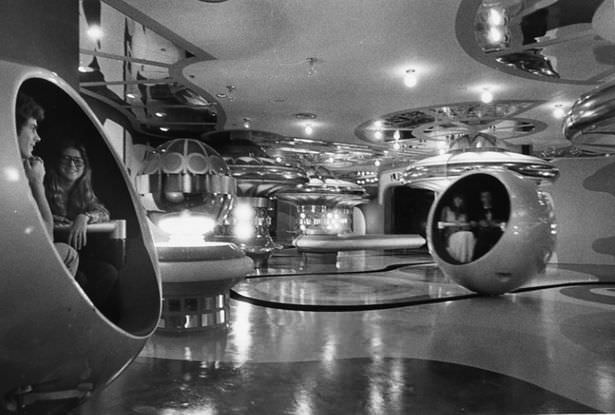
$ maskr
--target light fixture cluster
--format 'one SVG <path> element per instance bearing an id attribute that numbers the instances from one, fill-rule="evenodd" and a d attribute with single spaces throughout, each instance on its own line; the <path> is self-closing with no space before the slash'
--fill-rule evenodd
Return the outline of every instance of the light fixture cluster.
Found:
<path id="1" fill-rule="evenodd" d="M 509 47 L 511 36 L 508 26 L 508 18 L 506 10 L 499 6 L 482 6 L 479 10 L 477 14 L 475 27 L 477 40 L 484 51 L 490 51 L 499 50 Z"/>

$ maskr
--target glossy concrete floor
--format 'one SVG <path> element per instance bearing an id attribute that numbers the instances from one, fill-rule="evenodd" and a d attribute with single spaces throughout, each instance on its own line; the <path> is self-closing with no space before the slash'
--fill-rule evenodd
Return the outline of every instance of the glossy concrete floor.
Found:
<path id="1" fill-rule="evenodd" d="M 270 275 L 250 278 L 235 288 L 243 295 L 264 297 L 272 302 L 268 307 L 232 299 L 229 329 L 179 336 L 156 334 L 130 368 L 113 384 L 73 413 L 78 414 L 189 414 L 480 414 L 615 413 L 615 267 L 553 266 L 533 282 L 534 288 L 498 297 L 476 297 L 455 286 L 425 261 L 424 253 L 416 252 L 403 255 L 364 254 L 360 264 L 347 267 L 331 264 L 305 265 L 299 276 L 273 270 Z M 385 309 L 338 311 L 334 306 L 351 304 L 375 305 L 398 301 L 400 295 L 412 305 Z M 302 260 L 290 257 L 279 259 L 283 269 Z M 289 303 L 298 303 L 300 308 L 289 310 L 277 306 Z M 312 311 L 301 310 L 302 305 L 319 305 Z M 319 276 L 309 274 L 310 266 L 318 270 Z M 415 301 L 426 297 L 438 300 L 434 302 Z M 365 295 L 369 290 L 379 293 L 372 297 Z M 316 290 L 318 296 L 305 294 Z"/>

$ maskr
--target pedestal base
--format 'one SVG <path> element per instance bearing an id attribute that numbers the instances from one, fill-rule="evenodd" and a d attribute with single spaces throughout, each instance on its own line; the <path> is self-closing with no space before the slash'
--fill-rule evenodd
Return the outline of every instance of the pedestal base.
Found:
<path id="1" fill-rule="evenodd" d="M 181 333 L 226 327 L 229 320 L 229 289 L 246 276 L 253 268 L 253 263 L 235 245 L 226 243 L 209 243 L 203 246 L 190 247 L 158 246 L 163 293 L 163 308 L 158 327 L 158 332 L 169 333 Z"/>

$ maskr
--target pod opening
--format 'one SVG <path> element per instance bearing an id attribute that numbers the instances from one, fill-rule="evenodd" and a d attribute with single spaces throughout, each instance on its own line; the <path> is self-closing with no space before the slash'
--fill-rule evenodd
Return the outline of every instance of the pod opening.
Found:
<path id="1" fill-rule="evenodd" d="M 466 176 L 458 180 L 445 190 L 435 205 L 431 227 L 432 248 L 439 257 L 446 262 L 458 265 L 472 262 L 480 258 L 493 249 L 505 231 L 510 215 L 510 197 L 506 188 L 502 182 L 492 175 L 485 173 L 474 173 Z"/>
<path id="2" fill-rule="evenodd" d="M 100 203 L 110 214 L 111 222 L 102 217 L 94 218 L 88 213 L 85 220 L 89 222 L 85 236 L 86 244 L 78 249 L 80 265 L 75 278 L 96 308 L 117 326 L 134 335 L 147 335 L 156 327 L 160 308 L 160 293 L 156 270 L 149 251 L 150 242 L 144 239 L 137 207 L 129 189 L 129 184 L 122 171 L 123 167 L 114 157 L 110 145 L 101 134 L 92 119 L 93 113 L 79 103 L 65 90 L 49 80 L 41 78 L 32 78 L 23 82 L 19 90 L 19 95 L 26 94 L 44 109 L 44 119 L 39 123 L 38 132 L 41 139 L 34 148 L 33 155 L 43 159 L 45 166 L 45 184 L 47 199 L 54 208 L 54 241 L 66 242 L 76 247 L 74 224 L 79 212 L 92 212 L 91 199 L 85 196 L 91 188 Z M 84 182 L 87 171 L 91 172 L 91 186 Z M 66 177 L 71 174 L 75 175 L 74 181 Z M 82 295 L 76 290 L 74 295 Z"/>

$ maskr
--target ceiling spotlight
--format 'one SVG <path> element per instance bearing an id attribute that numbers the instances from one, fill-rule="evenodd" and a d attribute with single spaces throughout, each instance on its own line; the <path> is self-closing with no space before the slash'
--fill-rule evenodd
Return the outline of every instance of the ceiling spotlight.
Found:
<path id="1" fill-rule="evenodd" d="M 500 26 L 504 25 L 505 21 L 505 16 L 504 11 L 498 8 L 490 8 L 487 15 L 487 23 L 491 26 Z"/>
<path id="2" fill-rule="evenodd" d="M 411 88 L 417 85 L 418 81 L 418 79 L 416 73 L 414 69 L 408 69 L 405 74 L 404 79 L 404 83 L 407 87 Z"/>
<path id="3" fill-rule="evenodd" d="M 490 43 L 494 44 L 498 44 L 503 42 L 505 40 L 505 36 L 504 32 L 502 28 L 496 27 L 492 27 L 488 30 L 487 35 L 487 39 Z"/>
<path id="4" fill-rule="evenodd" d="M 382 120 L 378 120 L 373 123 L 373 127 L 376 129 L 381 129 L 383 127 L 384 123 Z"/>
<path id="5" fill-rule="evenodd" d="M 309 136 L 313 134 L 313 127 L 309 124 L 307 124 L 304 129 L 305 134 Z"/>
<path id="6" fill-rule="evenodd" d="M 89 73 L 94 71 L 94 68 L 93 68 L 89 66 L 79 66 L 78 69 L 79 72 L 84 73 Z"/>
<path id="7" fill-rule="evenodd" d="M 154 115 L 159 118 L 165 117 L 166 115 L 166 113 L 162 112 L 155 112 Z"/>
<path id="8" fill-rule="evenodd" d="M 374 138 L 377 140 L 382 140 L 384 136 L 383 132 L 379 130 L 374 133 Z"/>
<path id="9" fill-rule="evenodd" d="M 168 132 L 169 131 L 169 127 L 159 127 L 159 130 L 164 132 Z"/>
<path id="10" fill-rule="evenodd" d="M 381 163 L 380 160 L 376 160 L 374 163 L 375 166 L 378 167 L 382 164 Z"/>
<path id="11" fill-rule="evenodd" d="M 251 125 L 250 123 L 250 119 L 248 118 L 243 118 L 243 126 L 245 129 L 249 129 Z"/>
<path id="12" fill-rule="evenodd" d="M 92 25 L 87 29 L 86 33 L 91 39 L 97 41 L 103 38 L 103 32 L 100 26 L 96 25 Z"/>
<path id="13" fill-rule="evenodd" d="M 277 163 L 281 163 L 282 162 L 282 158 L 278 156 L 278 157 L 275 158 L 275 160 Z"/>
<path id="14" fill-rule="evenodd" d="M 400 131 L 399 130 L 395 130 L 394 134 L 393 135 L 394 140 L 399 140 L 401 137 Z"/>
<path id="15" fill-rule="evenodd" d="M 566 115 L 566 111 L 564 109 L 562 104 L 556 104 L 554 107 L 553 114 L 552 112 L 553 117 L 557 119 L 561 119 Z"/>
<path id="16" fill-rule="evenodd" d="M 480 96 L 480 100 L 484 103 L 487 104 L 492 102 L 494 98 L 493 93 L 487 89 L 484 89 Z"/>
<path id="17" fill-rule="evenodd" d="M 399 142 L 397 141 L 395 141 L 392 146 L 394 150 L 400 150 L 401 146 Z"/>
<path id="18" fill-rule="evenodd" d="M 130 99 L 135 99 L 136 97 L 136 95 L 132 93 L 126 93 L 126 97 Z"/>
<path id="19" fill-rule="evenodd" d="M 329 157 L 328 159 L 328 163 L 334 163 L 334 159 L 333 157 Z"/>

